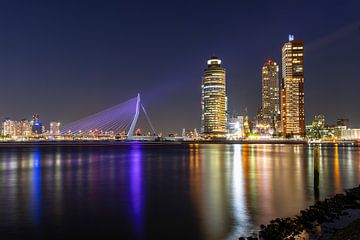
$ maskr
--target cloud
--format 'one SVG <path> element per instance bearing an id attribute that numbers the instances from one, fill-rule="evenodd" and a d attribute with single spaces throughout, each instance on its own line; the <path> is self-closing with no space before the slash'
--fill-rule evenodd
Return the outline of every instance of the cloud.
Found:
<path id="1" fill-rule="evenodd" d="M 336 42 L 347 36 L 355 33 L 360 34 L 360 20 L 356 22 L 352 23 L 342 27 L 331 33 L 322 37 L 307 45 L 306 50 L 308 52 L 312 51 L 316 51 L 319 48 L 323 47 L 324 45 L 328 45 L 332 43 Z"/>

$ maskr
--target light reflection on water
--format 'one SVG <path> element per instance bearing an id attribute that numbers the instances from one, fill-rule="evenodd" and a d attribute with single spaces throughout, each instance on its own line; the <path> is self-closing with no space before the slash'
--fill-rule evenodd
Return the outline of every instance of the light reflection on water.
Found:
<path id="1" fill-rule="evenodd" d="M 202 145 L 198 144 L 182 145 L 147 145 L 138 144 L 109 147 L 68 147 L 0 148 L 0 235 L 7 237 L 23 238 L 29 236 L 63 238 L 75 232 L 82 236 L 96 236 L 117 235 L 123 238 L 140 239 L 151 238 L 234 239 L 277 217 L 293 216 L 317 200 L 360 184 L 360 162 L 359 147 L 330 146 L 276 145 L 228 145 L 214 144 Z"/>

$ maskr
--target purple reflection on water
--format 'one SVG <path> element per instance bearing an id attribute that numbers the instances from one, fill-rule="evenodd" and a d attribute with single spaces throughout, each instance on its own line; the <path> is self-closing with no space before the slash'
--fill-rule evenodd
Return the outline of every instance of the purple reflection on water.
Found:
<path id="1" fill-rule="evenodd" d="M 35 149 L 33 157 L 32 180 L 31 178 L 32 186 L 31 203 L 30 210 L 31 208 L 31 213 L 32 221 L 34 225 L 39 226 L 41 222 L 41 199 L 42 195 L 41 182 L 41 174 L 40 153 L 39 149 Z"/>
<path id="2" fill-rule="evenodd" d="M 135 143 L 131 145 L 130 160 L 130 172 L 129 170 L 130 178 L 130 182 L 131 212 L 133 220 L 133 225 L 135 233 L 138 237 L 141 237 L 143 228 L 143 199 L 142 178 L 141 145 L 136 143 Z"/>

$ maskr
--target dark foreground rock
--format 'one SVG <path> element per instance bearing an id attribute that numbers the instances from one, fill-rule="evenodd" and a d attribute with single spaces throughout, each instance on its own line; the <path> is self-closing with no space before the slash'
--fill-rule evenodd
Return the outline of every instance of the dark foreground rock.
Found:
<path id="1" fill-rule="evenodd" d="M 335 233 L 331 239 L 334 240 L 345 240 L 343 239 L 350 240 L 359 240 L 360 238 L 360 219 L 357 219 L 350 224 L 344 228 L 339 230 Z"/>
<path id="2" fill-rule="evenodd" d="M 341 222 L 348 218 L 351 219 L 351 213 L 360 209 L 360 185 L 357 187 L 352 189 L 346 190 L 344 194 L 336 194 L 333 198 L 328 198 L 323 201 L 319 201 L 314 205 L 300 212 L 301 213 L 293 218 L 278 218 L 270 221 L 270 224 L 260 226 L 260 231 L 256 235 L 245 237 L 241 237 L 238 239 L 269 239 L 273 240 L 280 239 L 329 239 L 329 236 L 335 236 L 337 234 L 341 234 L 340 231 L 334 235 L 338 226 L 341 226 Z M 354 227 L 350 224 L 347 234 L 351 232 Z M 354 239 L 345 237 L 341 239 Z M 358 226 L 355 221 L 354 226 Z M 336 224 L 337 220 L 340 224 Z M 358 233 L 354 232 L 354 236 Z M 360 239 L 360 238 L 353 238 L 356 239 Z"/>

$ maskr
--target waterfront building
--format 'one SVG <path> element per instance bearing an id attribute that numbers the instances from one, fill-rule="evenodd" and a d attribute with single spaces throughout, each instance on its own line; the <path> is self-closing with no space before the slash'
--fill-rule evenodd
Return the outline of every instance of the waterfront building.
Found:
<path id="1" fill-rule="evenodd" d="M 289 41 L 285 43 L 282 49 L 282 72 L 281 95 L 281 110 L 282 128 L 284 134 L 300 135 L 304 135 L 305 131 L 304 95 L 304 42 L 301 40 L 295 40 L 293 35 L 289 35 Z"/>
<path id="2" fill-rule="evenodd" d="M 280 109 L 279 109 L 275 117 L 274 118 L 274 133 L 277 134 L 278 134 L 282 132 L 281 117 Z"/>
<path id="3" fill-rule="evenodd" d="M 228 120 L 228 138 L 231 139 L 238 139 L 243 137 L 244 135 L 244 117 L 239 115 L 237 116 L 229 117 Z"/>
<path id="4" fill-rule="evenodd" d="M 42 134 L 44 130 L 42 123 L 40 121 L 40 116 L 39 114 L 35 114 L 33 115 L 32 124 L 32 133 L 35 134 Z"/>
<path id="5" fill-rule="evenodd" d="M 4 122 L 3 120 L 2 127 L 2 135 L 7 136 L 15 136 L 17 131 L 16 130 L 16 122 L 12 120 L 8 119 L 7 118 Z"/>
<path id="6" fill-rule="evenodd" d="M 26 119 L 22 119 L 19 124 L 20 130 L 20 135 L 23 136 L 27 137 L 32 135 L 32 126 L 31 121 L 30 121 Z"/>
<path id="7" fill-rule="evenodd" d="M 325 126 L 325 116 L 320 114 L 320 115 L 315 116 L 313 122 L 312 121 L 312 125 L 314 128 L 323 129 Z"/>
<path id="8" fill-rule="evenodd" d="M 313 120 L 311 125 L 307 125 L 306 128 L 306 136 L 310 139 L 321 139 L 324 135 L 325 122 L 325 118 L 324 115 L 316 115 Z"/>
<path id="9" fill-rule="evenodd" d="M 276 128 L 275 123 L 279 109 L 279 67 L 277 63 L 271 60 L 267 60 L 264 64 L 262 68 L 262 125 L 269 125 L 272 129 Z"/>
<path id="10" fill-rule="evenodd" d="M 244 136 L 248 137 L 250 135 L 251 131 L 249 122 L 248 115 L 246 115 L 244 121 L 243 127 L 244 131 Z"/>
<path id="11" fill-rule="evenodd" d="M 185 129 L 185 127 L 182 131 L 182 138 L 185 140 L 194 140 L 199 139 L 199 135 L 197 130 L 196 128 L 192 130 L 188 129 Z"/>
<path id="12" fill-rule="evenodd" d="M 50 126 L 49 131 L 50 135 L 59 135 L 60 133 L 60 122 L 50 122 Z"/>
<path id="13" fill-rule="evenodd" d="M 10 137 L 25 137 L 30 136 L 32 132 L 31 129 L 31 122 L 25 119 L 20 120 L 22 121 L 17 121 L 9 119 L 6 119 L 2 124 L 2 135 Z"/>
<path id="14" fill-rule="evenodd" d="M 337 126 L 343 126 L 347 128 L 351 127 L 350 126 L 350 122 L 349 119 L 337 119 Z"/>
<path id="15" fill-rule="evenodd" d="M 318 115 L 314 117 L 314 119 L 311 125 L 307 125 L 306 128 L 306 135 L 308 139 L 312 140 L 316 140 L 333 141 L 341 138 L 341 133 L 343 129 L 347 128 L 343 126 L 332 125 L 328 124 L 325 123 L 325 119 L 324 115 Z"/>
<path id="16" fill-rule="evenodd" d="M 258 124 L 262 124 L 264 119 L 263 110 L 263 108 L 261 107 L 257 109 L 257 113 L 254 119 L 254 126 L 256 126 Z"/>
<path id="17" fill-rule="evenodd" d="M 339 137 L 343 140 L 360 140 L 360 129 L 345 129 L 345 128 L 341 130 L 341 137 Z"/>
<path id="18" fill-rule="evenodd" d="M 251 133 L 262 135 L 266 135 L 273 134 L 273 124 L 271 120 L 271 118 L 267 119 L 264 118 L 264 111 L 263 107 L 260 107 L 257 111 L 257 113 L 253 120 L 251 124 L 252 125 L 251 129 L 252 129 Z"/>
<path id="19" fill-rule="evenodd" d="M 202 79 L 202 99 L 201 103 L 202 107 L 202 124 L 201 131 L 205 136 L 214 137 L 224 137 L 227 132 L 227 106 L 226 83 L 226 74 L 225 70 L 221 65 L 221 60 L 217 57 L 213 55 L 207 63 L 207 67 L 204 71 Z"/>

